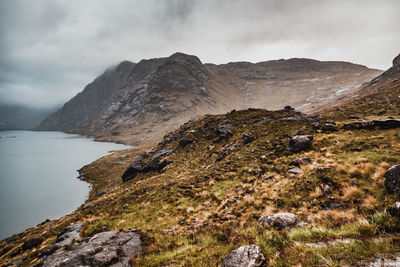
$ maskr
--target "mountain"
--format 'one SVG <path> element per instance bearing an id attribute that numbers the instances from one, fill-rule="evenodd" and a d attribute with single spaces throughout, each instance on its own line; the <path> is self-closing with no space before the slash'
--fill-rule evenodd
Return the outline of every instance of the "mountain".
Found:
<path id="1" fill-rule="evenodd" d="M 56 130 L 93 135 L 100 140 L 116 141 L 133 145 L 148 144 L 159 139 L 166 133 L 191 118 L 209 113 L 213 114 L 251 107 L 258 108 L 278 109 L 288 104 L 300 108 L 336 95 L 340 95 L 357 87 L 381 73 L 381 71 L 370 69 L 364 66 L 343 62 L 324 62 L 308 59 L 275 60 L 257 63 L 238 62 L 219 65 L 202 63 L 197 57 L 180 53 L 175 53 L 169 57 L 143 60 L 138 63 L 125 61 L 107 70 L 86 87 L 59 110 L 44 120 L 37 129 L 42 130 Z"/>
<path id="2" fill-rule="evenodd" d="M 351 93 L 347 96 L 338 98 L 335 102 L 330 102 L 319 108 L 319 112 L 327 116 L 331 116 L 347 118 L 357 117 L 380 116 L 400 116 L 400 53 L 393 61 L 393 66 L 380 75 Z"/>
<path id="3" fill-rule="evenodd" d="M 52 113 L 56 111 L 60 107 L 46 108 L 33 108 L 20 105 L 15 105 L 1 104 L 0 102 L 0 131 L 9 130 L 27 130 L 32 129 L 38 126 L 41 122 L 43 120 Z"/>

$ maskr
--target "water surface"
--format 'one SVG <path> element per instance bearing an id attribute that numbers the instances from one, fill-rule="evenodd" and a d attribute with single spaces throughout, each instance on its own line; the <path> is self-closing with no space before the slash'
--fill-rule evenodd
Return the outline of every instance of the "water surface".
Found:
<path id="1" fill-rule="evenodd" d="M 123 145 L 112 143 L 96 142 L 91 139 L 78 135 L 74 135 L 56 132 L 9 131 L 0 132 L 0 240 L 38 224 L 46 219 L 54 219 L 72 212 L 86 200 L 89 192 L 89 184 L 77 179 L 78 174 L 77 170 L 83 166 L 105 155 L 110 151 L 129 148 Z"/>

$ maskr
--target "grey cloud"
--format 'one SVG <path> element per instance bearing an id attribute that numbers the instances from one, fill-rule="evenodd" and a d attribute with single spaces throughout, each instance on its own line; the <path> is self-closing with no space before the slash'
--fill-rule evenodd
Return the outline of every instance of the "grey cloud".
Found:
<path id="1" fill-rule="evenodd" d="M 304 57 L 326 60 L 344 60 L 382 69 L 388 68 L 393 57 L 399 53 L 400 35 L 398 29 L 400 22 L 400 2 L 396 0 L 340 0 L 336 1 L 320 0 L 255 0 L 251 1 L 239 0 L 226 1 L 218 0 L 167 0 L 163 1 L 99 0 L 74 1 L 58 0 L 24 1 L 20 0 L 2 0 L 0 6 L 0 101 L 38 106 L 49 106 L 67 101 L 109 66 L 123 60 L 138 61 L 143 58 L 162 57 L 178 51 L 197 55 L 204 62 L 223 63 L 242 60 L 254 62 L 281 58 Z"/>

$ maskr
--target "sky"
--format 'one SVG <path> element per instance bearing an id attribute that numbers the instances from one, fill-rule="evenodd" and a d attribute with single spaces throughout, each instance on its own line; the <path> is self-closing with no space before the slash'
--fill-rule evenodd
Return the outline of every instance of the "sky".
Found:
<path id="1" fill-rule="evenodd" d="M 124 60 L 137 62 L 143 59 L 168 56 L 178 51 L 198 56 L 203 63 L 214 63 L 218 64 L 236 61 L 257 62 L 285 58 L 301 57 L 322 60 L 335 60 L 348 61 L 384 70 L 390 67 L 393 58 L 400 53 L 400 0 L 394 0 L 224 0 L 87 0 L 0 0 L 0 103 L 20 104 L 38 108 L 63 104 L 79 92 L 106 69 Z"/>

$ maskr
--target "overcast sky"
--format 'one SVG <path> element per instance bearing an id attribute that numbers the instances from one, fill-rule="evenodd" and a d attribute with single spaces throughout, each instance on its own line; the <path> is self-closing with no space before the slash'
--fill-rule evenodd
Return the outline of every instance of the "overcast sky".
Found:
<path id="1" fill-rule="evenodd" d="M 386 69 L 391 66 L 391 61 L 400 51 L 400 0 L 296 0 L 232 1 L 200 0 L 196 1 L 152 0 L 135 1 L 129 0 L 25 0 L 0 0 L 0 102 L 16 103 L 39 107 L 45 107 L 66 102 L 108 67 L 124 60 L 136 62 L 144 58 L 164 57 L 178 51 L 196 55 L 204 62 L 225 63 L 232 61 L 247 61 L 256 62 L 281 58 L 302 57 L 324 60 L 342 60 L 362 64 L 372 68 Z"/>

